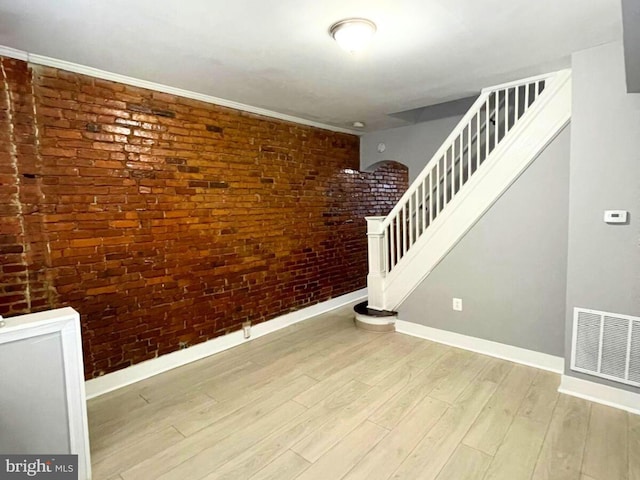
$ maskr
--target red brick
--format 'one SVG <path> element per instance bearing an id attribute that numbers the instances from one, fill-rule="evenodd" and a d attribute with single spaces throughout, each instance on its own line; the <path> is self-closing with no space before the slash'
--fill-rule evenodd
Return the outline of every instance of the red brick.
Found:
<path id="1" fill-rule="evenodd" d="M 181 340 L 193 345 L 241 328 L 242 320 L 257 323 L 365 287 L 367 268 L 365 216 L 387 214 L 407 186 L 407 169 L 391 162 L 372 173 L 358 172 L 358 137 L 291 123 L 46 67 L 37 67 L 35 76 L 22 61 L 2 59 L 5 73 L 0 89 L 9 88 L 16 102 L 5 105 L 6 92 L 0 92 L 0 195 L 10 200 L 0 204 L 0 247 L 4 253 L 0 267 L 0 313 L 10 315 L 70 305 L 82 314 L 86 377 L 92 378 L 178 349 Z M 14 121 L 12 135 L 8 118 Z"/>

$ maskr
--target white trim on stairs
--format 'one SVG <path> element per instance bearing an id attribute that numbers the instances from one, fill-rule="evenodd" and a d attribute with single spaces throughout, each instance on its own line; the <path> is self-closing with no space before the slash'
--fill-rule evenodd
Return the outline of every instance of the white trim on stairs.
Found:
<path id="1" fill-rule="evenodd" d="M 13 58 L 31 63 L 60 69 L 102 79 L 174 95 L 247 112 L 272 118 L 331 131 L 361 136 L 364 132 L 351 130 L 298 117 L 213 96 L 199 93 L 128 76 L 50 57 L 31 53 L 0 45 L 0 56 Z"/>
<path id="2" fill-rule="evenodd" d="M 86 396 L 90 399 L 178 367 L 201 359 L 253 340 L 291 325 L 349 304 L 366 299 L 367 295 L 367 289 L 361 289 L 321 303 L 304 308 L 256 325 L 251 328 L 251 339 L 244 339 L 242 331 L 238 331 L 198 344 L 186 349 L 173 352 L 129 367 L 85 382 Z"/>
<path id="3" fill-rule="evenodd" d="M 418 324 L 401 320 L 396 320 L 396 332 L 417 337 L 486 355 L 560 374 L 564 372 L 564 358 L 509 345 L 425 326 Z"/>
<path id="4" fill-rule="evenodd" d="M 562 375 L 560 386 L 558 392 L 580 398 L 597 403 L 620 409 L 631 413 L 640 415 L 640 394 L 581 379 L 567 375 Z"/>
<path id="5" fill-rule="evenodd" d="M 540 96 L 523 115 L 463 187 L 446 205 L 436 209 L 440 212 L 411 246 L 405 237 L 402 257 L 389 272 L 371 270 L 368 279 L 368 286 L 374 298 L 374 308 L 396 311 L 402 303 L 448 253 L 451 249 L 488 210 L 568 123 L 571 117 L 571 71 L 559 71 Z M 407 211 L 409 226 L 413 214 L 406 204 L 419 189 L 420 179 L 424 181 L 441 159 L 441 154 L 449 155 L 446 142 L 428 164 L 410 188 L 378 228 L 381 232 L 390 227 L 395 218 L 397 225 L 406 220 L 398 220 L 397 214 Z M 369 254 L 369 258 L 380 256 L 379 264 L 384 265 L 387 247 L 381 247 Z M 466 127 L 460 127 L 461 123 L 448 139 L 456 138 L 456 132 L 462 133 Z M 398 244 L 394 248 L 400 248 L 400 230 L 396 229 Z M 385 241 L 371 245 L 386 245 Z"/>

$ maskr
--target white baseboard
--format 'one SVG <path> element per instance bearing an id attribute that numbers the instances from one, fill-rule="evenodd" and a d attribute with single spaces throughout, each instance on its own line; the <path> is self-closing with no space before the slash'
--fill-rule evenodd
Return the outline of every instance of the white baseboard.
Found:
<path id="1" fill-rule="evenodd" d="M 558 390 L 561 393 L 573 396 L 597 403 L 627 411 L 634 414 L 640 414 L 640 394 L 589 381 L 566 375 L 562 375 L 560 386 Z"/>
<path id="2" fill-rule="evenodd" d="M 173 352 L 129 367 L 85 382 L 86 396 L 90 399 L 164 372 L 201 359 L 250 341 L 294 324 L 354 302 L 365 299 L 367 295 L 367 289 L 362 289 L 330 300 L 295 311 L 256 325 L 251 328 L 251 339 L 244 339 L 242 331 L 238 331 L 198 344 L 186 349 Z"/>
<path id="3" fill-rule="evenodd" d="M 425 326 L 407 321 L 396 320 L 396 331 L 405 334 L 460 348 L 482 354 L 549 371 L 560 374 L 564 372 L 564 358 L 509 345 Z"/>

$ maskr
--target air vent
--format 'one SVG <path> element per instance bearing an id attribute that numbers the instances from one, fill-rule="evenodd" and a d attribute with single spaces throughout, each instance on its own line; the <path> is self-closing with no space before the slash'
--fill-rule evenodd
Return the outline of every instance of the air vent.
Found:
<path id="1" fill-rule="evenodd" d="M 635 386 L 640 386 L 640 318 L 617 314 L 580 308 L 574 308 L 574 322 L 573 327 L 571 369 L 577 371 Z"/>

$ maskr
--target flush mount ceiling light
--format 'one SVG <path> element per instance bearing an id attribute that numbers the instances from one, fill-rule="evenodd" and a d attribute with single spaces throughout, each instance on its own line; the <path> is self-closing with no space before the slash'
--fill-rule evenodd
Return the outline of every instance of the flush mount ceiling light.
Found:
<path id="1" fill-rule="evenodd" d="M 376 31 L 376 25 L 372 22 L 366 19 L 358 18 L 349 18 L 337 22 L 330 27 L 330 34 L 342 48 L 351 53 L 354 53 L 363 49 L 371 39 Z"/>

